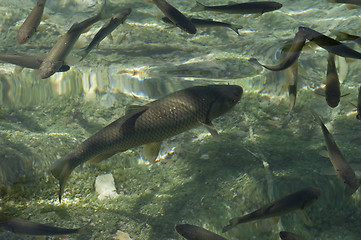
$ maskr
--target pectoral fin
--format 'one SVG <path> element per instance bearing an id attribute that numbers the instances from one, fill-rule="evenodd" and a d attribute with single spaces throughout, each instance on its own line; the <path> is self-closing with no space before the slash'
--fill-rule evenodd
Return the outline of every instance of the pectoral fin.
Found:
<path id="1" fill-rule="evenodd" d="M 133 121 L 137 118 L 149 108 L 147 106 L 131 105 L 126 108 L 126 112 L 124 116 L 122 118 L 118 119 L 116 123 L 119 127 L 119 131 L 124 130 L 122 126 L 125 124 L 127 124 Z"/>
<path id="2" fill-rule="evenodd" d="M 110 157 L 117 153 L 119 151 L 115 150 L 117 151 L 111 151 L 113 152 L 99 154 L 93 157 L 89 160 L 87 161 L 92 164 L 94 163 L 97 163 L 109 158 Z"/>
<path id="3" fill-rule="evenodd" d="M 161 145 L 162 142 L 153 142 L 151 143 L 145 144 L 143 149 L 144 153 L 144 158 L 148 161 L 152 163 L 154 163 L 159 153 Z"/>
<path id="4" fill-rule="evenodd" d="M 304 210 L 297 210 L 296 212 L 297 214 L 304 223 L 306 225 L 310 227 L 314 226 L 313 225 L 313 222 L 312 221 Z"/>
<path id="5" fill-rule="evenodd" d="M 202 122 L 202 123 L 211 134 L 214 137 L 218 140 L 219 139 L 219 135 L 217 131 L 213 125 L 212 122 L 208 121 L 210 122 Z"/>
<path id="6" fill-rule="evenodd" d="M 114 41 L 112 34 L 111 33 L 107 35 L 107 37 L 111 42 L 115 42 Z"/>

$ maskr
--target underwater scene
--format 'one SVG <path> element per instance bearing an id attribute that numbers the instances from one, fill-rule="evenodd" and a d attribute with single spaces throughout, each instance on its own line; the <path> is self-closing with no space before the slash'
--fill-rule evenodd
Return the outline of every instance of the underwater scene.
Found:
<path id="1" fill-rule="evenodd" d="M 176 0 L 0 0 L 0 239 L 12 240 L 21 239 L 205 240 L 276 240 L 280 239 L 331 240 L 356 240 L 361 238 L 361 87 L 361 1 L 353 0 L 280 0 L 276 1 Z"/>

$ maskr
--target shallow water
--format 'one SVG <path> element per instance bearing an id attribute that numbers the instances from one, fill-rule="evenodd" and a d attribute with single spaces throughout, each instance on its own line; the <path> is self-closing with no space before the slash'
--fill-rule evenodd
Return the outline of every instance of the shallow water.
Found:
<path id="1" fill-rule="evenodd" d="M 299 26 L 307 26 L 332 37 L 331 30 L 339 30 L 360 35 L 360 7 L 349 11 L 344 4 L 333 4 L 326 1 L 278 1 L 284 5 L 280 10 L 258 16 L 250 15 L 238 16 L 208 12 L 189 12 L 195 3 L 187 0 L 169 1 L 175 7 L 189 15 L 242 25 L 239 37 L 233 30 L 213 28 L 198 29 L 198 34 L 189 35 L 158 20 L 162 13 L 155 5 L 144 0 L 107 0 L 107 12 L 111 15 L 120 9 L 131 7 L 132 12 L 128 19 L 113 32 L 113 42 L 106 38 L 81 63 L 77 54 L 91 39 L 105 20 L 98 23 L 80 37 L 77 47 L 66 60 L 71 66 L 71 71 L 55 74 L 47 79 L 40 79 L 38 71 L 27 69 L 15 74 L 13 65 L 0 62 L 0 207 L 2 212 L 23 219 L 67 228 L 84 227 L 85 231 L 66 238 L 71 239 L 122 239 L 118 231 L 128 233 L 132 240 L 183 239 L 174 229 L 177 224 L 187 223 L 203 227 L 219 234 L 229 219 L 243 215 L 281 197 L 307 186 L 314 186 L 323 189 L 319 200 L 305 210 L 312 221 L 312 226 L 307 226 L 296 213 L 285 215 L 276 223 L 273 219 L 239 225 L 222 235 L 228 239 L 279 239 L 278 231 L 285 230 L 297 233 L 307 239 L 361 239 L 361 202 L 360 189 L 350 197 L 344 194 L 346 186 L 330 171 L 331 163 L 324 155 L 325 145 L 319 125 L 313 121 L 310 108 L 320 114 L 347 160 L 359 171 L 361 151 L 361 123 L 355 117 L 355 109 L 350 103 L 357 104 L 357 89 L 360 85 L 359 74 L 361 67 L 359 60 L 346 64 L 344 58 L 337 58 L 337 62 L 342 94 L 351 93 L 342 98 L 339 106 L 331 110 L 323 97 L 316 94 L 326 76 L 327 51 L 312 46 L 302 53 L 299 59 L 300 76 L 298 96 L 292 119 L 286 128 L 280 128 L 289 110 L 288 92 L 282 90 L 285 83 L 283 74 L 265 70 L 248 62 L 249 58 L 254 57 L 265 64 L 276 64 L 278 51 L 287 41 L 293 38 Z M 233 110 L 213 122 L 220 135 L 220 140 L 213 139 L 205 128 L 199 127 L 166 140 L 162 144 L 160 160 L 152 165 L 143 160 L 141 148 L 130 149 L 98 164 L 85 164 L 76 168 L 68 182 L 61 205 L 57 200 L 58 182 L 47 170 L 52 162 L 68 153 L 88 137 L 123 115 L 127 105 L 142 105 L 180 89 L 206 84 L 236 84 L 243 87 L 245 94 Z M 91 16 L 99 10 L 102 1 L 70 0 L 48 1 L 45 10 L 46 19 L 42 22 L 40 30 L 26 44 L 18 45 L 16 41 L 17 31 L 36 1 L 0 1 L 0 52 L 31 54 L 44 57 L 58 39 L 73 24 Z M 96 176 L 112 172 L 119 197 L 100 201 L 94 187 Z M 0 239 L 36 239 L 3 231 Z M 209 5 L 225 3 L 228 1 L 201 1 Z M 347 42 L 350 47 L 361 52 L 356 43 Z"/>

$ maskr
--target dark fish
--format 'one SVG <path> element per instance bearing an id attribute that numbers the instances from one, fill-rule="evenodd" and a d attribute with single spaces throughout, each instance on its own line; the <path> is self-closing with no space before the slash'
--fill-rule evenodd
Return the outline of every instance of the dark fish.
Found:
<path id="1" fill-rule="evenodd" d="M 211 19 L 203 19 L 193 18 L 189 18 L 190 21 L 197 27 L 227 27 L 231 29 L 237 33 L 239 36 L 239 34 L 238 30 L 243 28 L 244 27 L 228 23 L 216 21 L 214 21 Z M 169 24 L 173 24 L 171 20 L 168 18 L 163 16 L 162 21 Z"/>
<path id="2" fill-rule="evenodd" d="M 281 231 L 279 234 L 281 239 L 284 240 L 303 240 L 305 239 L 293 233 L 285 231 Z"/>
<path id="3" fill-rule="evenodd" d="M 176 227 L 176 231 L 185 238 L 189 240 L 225 240 L 227 239 L 214 233 L 203 228 L 196 226 L 188 224 L 183 224 L 181 225 L 177 225 Z"/>
<path id="4" fill-rule="evenodd" d="M 197 32 L 196 28 L 192 22 L 179 11 L 171 5 L 164 0 L 153 0 L 153 1 L 156 5 L 164 14 L 167 17 L 172 21 L 174 25 L 187 32 L 191 34 L 195 34 Z"/>
<path id="5" fill-rule="evenodd" d="M 229 111 L 241 98 L 243 91 L 240 86 L 232 85 L 210 85 L 193 87 L 178 91 L 158 100 L 149 103 L 143 106 L 132 106 L 128 108 L 125 115 L 107 126 L 86 140 L 70 153 L 62 158 L 55 160 L 51 167 L 51 172 L 60 182 L 59 200 L 60 200 L 67 180 L 74 168 L 87 161 L 101 161 L 106 159 L 119 152 L 122 152 L 141 145 L 146 144 L 144 151 L 148 160 L 154 161 L 158 154 L 162 140 L 178 134 L 202 124 L 215 136 L 217 132 L 210 121 Z"/>
<path id="6" fill-rule="evenodd" d="M 320 125 L 323 133 L 326 145 L 328 152 L 329 158 L 337 174 L 350 189 L 351 190 L 351 194 L 355 192 L 359 187 L 360 186 L 360 182 L 356 177 L 354 170 L 353 170 L 345 159 L 332 136 L 324 124 L 321 119 L 316 113 L 312 111 L 312 113 L 317 121 Z"/>
<path id="7" fill-rule="evenodd" d="M 324 35 L 312 29 L 305 27 L 299 27 L 299 30 L 304 32 L 306 36 L 307 39 L 315 43 L 329 52 L 342 57 L 349 58 L 361 59 L 361 53 L 358 52 L 350 48 L 338 41 Z"/>
<path id="8" fill-rule="evenodd" d="M 2 215 L 0 215 L 0 227 L 6 230 L 17 234 L 36 235 L 59 235 L 72 234 L 76 233 L 80 230 L 78 229 L 74 229 L 60 228 L 47 225 L 43 224 L 36 223 L 15 218 Z"/>
<path id="9" fill-rule="evenodd" d="M 283 5 L 277 2 L 271 1 L 250 2 L 244 3 L 233 3 L 233 2 L 227 5 L 211 6 L 206 6 L 196 1 L 196 6 L 191 9 L 191 11 L 213 11 L 232 14 L 263 14 L 263 13 L 272 11 L 280 9 Z"/>
<path id="10" fill-rule="evenodd" d="M 38 0 L 37 3 L 30 13 L 29 15 L 19 29 L 17 35 L 17 40 L 19 44 L 23 44 L 24 43 L 33 36 L 33 35 L 36 31 L 41 21 L 46 1 L 47 0 Z"/>
<path id="11" fill-rule="evenodd" d="M 42 58 L 35 57 L 35 56 L 19 54 L 0 54 L 0 61 L 10 63 L 24 68 L 39 69 L 43 60 Z M 69 70 L 71 68 L 67 65 L 62 65 L 58 70 L 58 72 L 65 72 Z"/>
<path id="12" fill-rule="evenodd" d="M 303 210 L 303 209 L 311 204 L 318 199 L 321 193 L 321 189 L 310 187 L 308 187 L 284 197 L 255 211 L 248 214 L 242 217 L 233 218 L 229 221 L 229 225 L 225 226 L 222 232 L 226 232 L 235 226 L 242 223 L 271 217 L 280 216 L 299 209 Z"/>
<path id="13" fill-rule="evenodd" d="M 361 6 L 361 0 L 326 0 L 333 3 L 351 4 L 354 5 Z"/>
<path id="14" fill-rule="evenodd" d="M 325 92 L 326 96 L 326 101 L 329 106 L 333 108 L 339 105 L 341 95 L 340 86 L 340 84 L 335 64 L 335 55 L 329 52 L 327 69 L 326 84 L 326 88 Z"/>
<path id="15" fill-rule="evenodd" d="M 101 10 L 98 14 L 83 21 L 82 22 L 73 24 L 66 34 L 61 37 L 53 47 L 45 58 L 40 67 L 40 75 L 43 79 L 49 77 L 59 70 L 59 69 L 64 63 L 65 58 L 69 54 L 73 47 L 76 42 L 82 33 L 89 27 L 98 21 L 105 17 L 103 12 L 105 8 L 106 2 L 105 0 Z"/>
<path id="16" fill-rule="evenodd" d="M 274 66 L 269 66 L 261 64 L 260 64 L 256 58 L 251 58 L 248 60 L 252 63 L 254 63 L 264 67 L 267 69 L 274 71 L 281 71 L 289 67 L 296 62 L 301 52 L 306 40 L 306 34 L 302 31 L 298 31 L 295 36 L 293 41 L 292 44 L 287 52 L 287 54 L 283 61 L 278 65 Z"/>
<path id="17" fill-rule="evenodd" d="M 110 19 L 110 21 L 103 26 L 96 34 L 90 43 L 80 54 L 82 56 L 81 60 L 85 58 L 89 52 L 93 49 L 107 36 L 121 24 L 125 23 L 124 22 L 131 12 L 131 8 L 128 8 L 120 12 Z"/>
<path id="18" fill-rule="evenodd" d="M 356 118 L 359 120 L 361 120 L 361 87 L 359 87 L 358 90 L 358 100 L 357 109 L 357 113 Z"/>

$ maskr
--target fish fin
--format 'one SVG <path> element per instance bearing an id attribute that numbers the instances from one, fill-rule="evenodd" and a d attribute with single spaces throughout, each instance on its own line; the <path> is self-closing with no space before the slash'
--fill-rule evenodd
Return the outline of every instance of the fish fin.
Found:
<path id="1" fill-rule="evenodd" d="M 150 107 L 138 105 L 130 105 L 128 106 L 127 106 L 125 111 L 125 115 L 132 115 L 136 114 L 140 112 L 143 112 L 149 108 Z"/>
<path id="2" fill-rule="evenodd" d="M 353 104 L 354 103 L 349 102 L 350 104 L 356 108 L 357 108 L 357 105 Z"/>
<path id="3" fill-rule="evenodd" d="M 204 7 L 206 6 L 202 4 L 197 1 L 196 2 L 196 6 L 195 6 L 189 10 L 194 12 L 197 11 L 203 11 L 207 8 Z"/>
<path id="4" fill-rule="evenodd" d="M 234 1 L 228 1 L 228 4 L 230 5 L 239 4 Z"/>
<path id="5" fill-rule="evenodd" d="M 111 33 L 107 35 L 107 37 L 113 44 L 114 40 L 112 34 Z M 98 43 L 98 45 L 99 45 L 99 44 Z"/>
<path id="6" fill-rule="evenodd" d="M 350 95 L 350 93 L 346 93 L 346 94 L 340 96 L 340 97 L 344 97 Z"/>
<path id="7" fill-rule="evenodd" d="M 256 58 L 251 58 L 247 60 L 249 61 L 248 62 L 258 65 L 262 67 L 264 66 L 260 63 L 259 62 Z"/>
<path id="8" fill-rule="evenodd" d="M 354 62 L 358 60 L 357 59 L 345 58 L 346 63 L 349 64 Z"/>
<path id="9" fill-rule="evenodd" d="M 289 123 L 292 119 L 293 117 L 292 113 L 291 115 L 291 110 L 287 115 L 282 124 L 281 128 L 285 128 Z"/>
<path id="10" fill-rule="evenodd" d="M 284 84 L 280 92 L 281 93 L 286 92 L 284 91 L 288 90 L 288 84 Z"/>
<path id="11" fill-rule="evenodd" d="M 327 150 L 321 150 L 319 153 L 320 156 L 327 158 L 329 158 L 329 154 Z"/>
<path id="12" fill-rule="evenodd" d="M 150 107 L 144 106 L 135 105 L 131 105 L 126 108 L 126 112 L 124 116 L 122 118 L 118 119 L 117 124 L 119 127 L 119 131 L 120 131 L 127 130 L 121 126 L 125 126 L 123 125 L 130 123 L 135 119 L 137 118 L 149 108 Z"/>
<path id="13" fill-rule="evenodd" d="M 201 122 L 211 134 L 214 137 L 218 140 L 219 139 L 219 135 L 217 131 L 213 125 L 212 122 L 208 121 L 204 122 Z"/>
<path id="14" fill-rule="evenodd" d="M 50 18 L 49 15 L 45 14 L 43 14 L 41 21 L 44 21 Z"/>
<path id="15" fill-rule="evenodd" d="M 228 231 L 238 224 L 238 218 L 234 218 L 230 220 L 229 219 L 229 224 L 222 229 L 222 233 L 224 233 Z"/>
<path id="16" fill-rule="evenodd" d="M 109 153 L 105 153 L 99 154 L 89 159 L 88 161 L 90 164 L 97 163 L 98 163 L 106 159 L 107 159 L 117 153 L 119 151 L 115 150 L 117 151 L 113 151 Z"/>
<path id="17" fill-rule="evenodd" d="M 307 213 L 302 209 L 301 210 L 297 210 L 296 212 L 299 217 L 304 223 L 306 225 L 310 227 L 314 226 L 313 225 L 313 222 L 312 221 L 309 217 Z"/>
<path id="18" fill-rule="evenodd" d="M 280 217 L 275 217 L 273 220 L 274 224 L 278 224 L 278 223 L 280 219 Z"/>
<path id="19" fill-rule="evenodd" d="M 14 69 L 14 73 L 18 75 L 19 74 L 21 73 L 24 68 L 24 67 L 19 66 L 15 66 Z"/>
<path id="20" fill-rule="evenodd" d="M 144 157 L 148 162 L 153 163 L 154 163 L 157 158 L 158 155 L 160 150 L 161 144 L 163 142 L 159 141 L 161 142 L 154 142 L 145 144 L 143 149 L 144 153 Z"/>
<path id="21" fill-rule="evenodd" d="M 41 23 L 36 29 L 36 32 L 45 31 L 45 29 L 48 27 L 46 25 Z"/>
<path id="22" fill-rule="evenodd" d="M 326 91 L 322 88 L 317 88 L 319 89 L 315 89 L 314 93 L 319 96 L 325 97 L 326 96 L 324 91 Z"/>
<path id="23" fill-rule="evenodd" d="M 238 30 L 243 28 L 243 26 L 238 25 L 234 25 L 232 24 L 231 23 L 230 28 L 237 33 L 237 35 L 241 36 L 240 35 L 240 34 Z"/>
<path id="24" fill-rule="evenodd" d="M 59 193 L 58 198 L 59 196 L 59 202 L 61 202 L 61 199 L 66 183 L 74 168 L 75 167 L 70 165 L 71 156 L 70 155 L 66 155 L 65 157 L 58 159 L 54 161 L 50 168 L 50 170 L 53 176 L 59 180 Z"/>
<path id="25" fill-rule="evenodd" d="M 85 29 L 82 33 L 87 33 L 91 28 L 91 26 L 89 26 L 89 27 Z"/>

